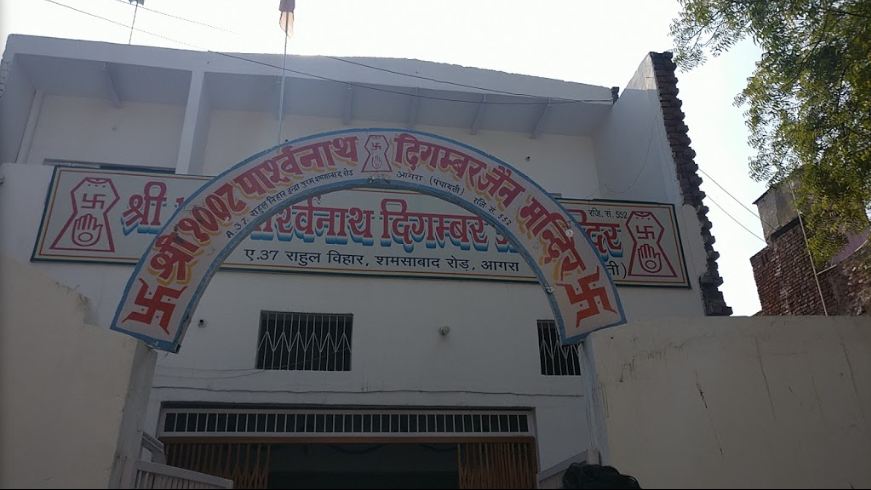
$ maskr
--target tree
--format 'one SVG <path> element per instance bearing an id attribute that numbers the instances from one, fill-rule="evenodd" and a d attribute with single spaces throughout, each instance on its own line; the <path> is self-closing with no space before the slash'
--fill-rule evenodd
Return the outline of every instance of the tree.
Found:
<path id="1" fill-rule="evenodd" d="M 868 214 L 871 209 L 871 0 L 680 0 L 682 10 L 670 27 L 675 43 L 675 61 L 683 70 L 691 69 L 705 62 L 707 53 L 717 56 L 744 38 L 750 37 L 762 50 L 763 54 L 743 91 L 735 99 L 736 105 L 745 107 L 746 122 L 751 134 L 749 142 L 756 152 L 749 163 L 753 179 L 773 184 L 784 182 L 789 175 L 797 174 L 796 195 L 808 228 L 811 251 L 818 265 L 823 264 L 843 247 L 848 233 L 857 232 L 868 226 Z"/>

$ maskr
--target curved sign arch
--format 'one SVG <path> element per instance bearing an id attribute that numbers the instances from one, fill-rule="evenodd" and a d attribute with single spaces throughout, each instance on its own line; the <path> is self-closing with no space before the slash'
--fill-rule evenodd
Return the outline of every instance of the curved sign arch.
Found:
<path id="1" fill-rule="evenodd" d="M 625 317 L 616 288 L 586 233 L 558 202 L 532 180 L 499 159 L 464 144 L 440 136 L 410 130 L 373 128 L 344 130 L 313 135 L 284 143 L 247 159 L 207 182 L 184 202 L 141 257 L 126 287 L 110 328 L 141 339 L 154 348 L 176 352 L 197 305 L 210 280 L 230 252 L 262 222 L 295 203 L 329 192 L 361 187 L 410 190 L 435 196 L 460 206 L 483 218 L 509 239 L 531 267 L 545 291 L 564 342 L 577 342 L 594 330 L 625 323 Z M 424 225 L 411 219 L 390 224 L 414 229 Z"/>

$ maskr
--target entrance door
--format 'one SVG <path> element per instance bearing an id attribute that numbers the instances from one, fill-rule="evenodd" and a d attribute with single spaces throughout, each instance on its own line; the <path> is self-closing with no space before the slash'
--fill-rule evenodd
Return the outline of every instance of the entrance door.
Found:
<path id="1" fill-rule="evenodd" d="M 163 408 L 158 435 L 167 448 L 168 464 L 234 480 L 237 487 L 254 488 L 284 487 L 349 488 L 530 488 L 535 486 L 538 467 L 532 412 L 523 410 L 375 409 L 216 407 L 187 407 Z"/>
<path id="2" fill-rule="evenodd" d="M 430 442 L 356 443 L 304 443 L 242 443 L 167 443 L 167 464 L 233 480 L 236 488 L 503 488 L 535 488 L 537 468 L 533 441 L 503 442 L 487 441 L 452 443 L 434 440 Z"/>

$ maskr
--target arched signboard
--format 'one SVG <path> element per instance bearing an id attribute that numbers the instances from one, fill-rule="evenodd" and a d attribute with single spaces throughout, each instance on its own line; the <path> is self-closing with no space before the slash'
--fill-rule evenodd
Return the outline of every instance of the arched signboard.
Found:
<path id="1" fill-rule="evenodd" d="M 176 352 L 196 307 L 209 282 L 229 253 L 262 222 L 293 204 L 318 195 L 351 188 L 366 187 L 412 190 L 445 199 L 482 217 L 510 240 L 532 268 L 546 293 L 564 342 L 577 342 L 594 330 L 626 322 L 617 290 L 585 232 L 551 196 L 530 179 L 498 159 L 466 145 L 435 135 L 400 129 L 354 129 L 315 135 L 291 141 L 249 158 L 206 183 L 181 205 L 141 258 L 129 280 L 113 320 L 112 329 L 127 333 L 158 349 Z M 423 224 L 409 217 L 389 224 L 420 235 Z"/>

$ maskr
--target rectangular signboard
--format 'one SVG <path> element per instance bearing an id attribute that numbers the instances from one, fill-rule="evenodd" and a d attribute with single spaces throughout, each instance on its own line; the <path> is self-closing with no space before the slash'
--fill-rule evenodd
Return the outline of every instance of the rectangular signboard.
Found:
<path id="1" fill-rule="evenodd" d="M 521 255 L 483 219 L 445 200 L 412 192 L 361 189 L 336 192 L 298 203 L 274 216 L 242 242 L 224 262 L 225 268 L 277 271 L 412 276 L 534 282 L 535 278 Z M 185 198 L 207 181 L 208 177 L 56 167 L 33 256 L 37 260 L 134 264 Z M 559 199 L 561 203 L 586 230 L 617 285 L 689 286 L 673 205 L 665 204 Z"/>

